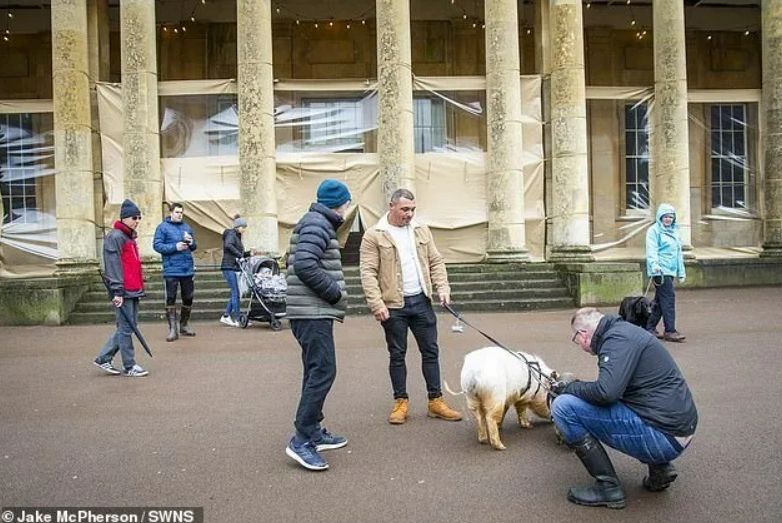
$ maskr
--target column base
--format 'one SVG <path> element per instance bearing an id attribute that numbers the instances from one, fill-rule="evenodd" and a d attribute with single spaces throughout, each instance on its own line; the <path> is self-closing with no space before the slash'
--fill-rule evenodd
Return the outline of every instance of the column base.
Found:
<path id="1" fill-rule="evenodd" d="M 486 263 L 526 263 L 530 261 L 529 252 L 526 250 L 487 250 Z"/>
<path id="2" fill-rule="evenodd" d="M 552 247 L 547 261 L 559 263 L 587 263 L 595 261 L 590 246 L 558 246 L 556 247 Z"/>
<path id="3" fill-rule="evenodd" d="M 93 274 L 97 274 L 99 267 L 99 263 L 97 259 L 60 259 L 55 262 L 56 269 L 55 272 L 55 276 L 66 275 L 76 275 L 92 273 Z"/>

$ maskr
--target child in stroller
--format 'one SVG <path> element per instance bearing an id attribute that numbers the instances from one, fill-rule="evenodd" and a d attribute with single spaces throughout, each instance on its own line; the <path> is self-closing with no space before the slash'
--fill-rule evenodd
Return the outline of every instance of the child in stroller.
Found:
<path id="1" fill-rule="evenodd" d="M 282 327 L 281 319 L 286 315 L 286 298 L 287 286 L 285 277 L 281 275 L 278 263 L 272 258 L 253 256 L 238 260 L 242 276 L 240 280 L 240 296 L 250 293 L 246 312 L 241 312 L 239 319 L 239 327 L 246 328 L 251 320 L 268 322 L 273 331 L 279 331 Z"/>

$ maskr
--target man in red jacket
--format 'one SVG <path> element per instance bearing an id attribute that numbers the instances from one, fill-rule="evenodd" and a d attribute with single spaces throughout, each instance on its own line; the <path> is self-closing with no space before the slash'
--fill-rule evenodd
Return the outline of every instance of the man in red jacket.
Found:
<path id="1" fill-rule="evenodd" d="M 93 363 L 107 373 L 113 375 L 123 374 L 129 377 L 143 377 L 149 373 L 135 362 L 132 338 L 133 329 L 138 319 L 139 300 L 144 294 L 144 288 L 142 267 L 136 240 L 137 235 L 136 230 L 142 217 L 138 205 L 127 199 L 121 204 L 120 219 L 114 223 L 113 228 L 105 237 L 103 250 L 104 266 L 104 276 L 110 292 L 109 296 L 116 309 L 116 322 L 117 328 L 104 345 Z M 112 365 L 113 358 L 119 350 L 123 366 L 122 372 Z"/>

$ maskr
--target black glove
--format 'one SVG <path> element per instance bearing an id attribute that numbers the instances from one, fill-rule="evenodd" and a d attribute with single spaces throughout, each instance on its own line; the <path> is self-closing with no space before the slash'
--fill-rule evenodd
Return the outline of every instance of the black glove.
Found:
<path id="1" fill-rule="evenodd" d="M 558 396 L 564 393 L 568 385 L 578 380 L 572 373 L 566 373 L 560 377 L 560 379 L 551 383 L 550 388 L 547 399 L 549 405 Z"/>

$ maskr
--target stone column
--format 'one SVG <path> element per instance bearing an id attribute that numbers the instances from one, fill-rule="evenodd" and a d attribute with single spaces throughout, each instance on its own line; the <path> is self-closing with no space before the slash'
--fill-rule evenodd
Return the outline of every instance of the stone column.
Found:
<path id="1" fill-rule="evenodd" d="M 581 0 L 550 0 L 550 22 L 552 70 L 551 75 L 552 191 L 551 224 L 551 248 L 550 259 L 560 261 L 590 261 L 589 185 L 587 141 L 585 79 L 582 7 Z"/>
<path id="2" fill-rule="evenodd" d="M 487 261 L 494 262 L 528 261 L 529 257 L 525 244 L 524 187 L 522 148 L 521 96 L 517 0 L 485 0 L 487 131 L 488 136 L 487 173 L 488 226 Z"/>
<path id="3" fill-rule="evenodd" d="M 390 196 L 397 188 L 404 188 L 415 192 L 413 99 L 409 0 L 376 0 L 377 63 L 378 72 L 378 155 L 383 189 L 386 201 L 390 201 Z"/>
<path id="4" fill-rule="evenodd" d="M 87 19 L 87 0 L 53 0 L 51 4 L 55 164 L 55 184 L 57 233 L 59 256 L 57 262 L 58 271 L 71 271 L 96 267 L 97 262 L 95 236 L 95 216 L 93 198 L 92 138 L 89 79 Z"/>
<path id="5" fill-rule="evenodd" d="M 762 5 L 762 64 L 763 68 L 762 105 L 764 176 L 765 180 L 764 187 L 765 206 L 762 256 L 782 257 L 782 3 L 777 0 L 763 0 Z"/>
<path id="6" fill-rule="evenodd" d="M 94 208 L 96 225 L 95 231 L 97 248 L 101 253 L 105 227 L 103 212 L 104 200 L 104 191 L 102 169 L 102 156 L 99 113 L 96 82 L 109 80 L 109 31 L 108 0 L 87 0 L 87 16 L 90 89 L 90 98 L 92 117 L 92 144 Z"/>
<path id="7" fill-rule="evenodd" d="M 655 215 L 657 206 L 661 203 L 669 203 L 675 207 L 680 231 L 681 240 L 685 249 L 691 249 L 691 231 L 688 121 L 687 104 L 688 100 L 687 87 L 684 5 L 681 0 L 655 0 L 653 6 L 653 40 L 655 79 L 655 98 L 651 116 L 651 149 L 650 153 L 651 169 L 650 189 L 652 220 Z"/>
<path id="8" fill-rule="evenodd" d="M 256 249 L 268 255 L 276 256 L 279 252 L 274 123 L 274 94 L 272 51 L 271 0 L 237 0 L 238 86 L 239 126 L 240 196 L 243 216 L 248 220 L 248 229 L 244 241 L 246 247 Z"/>
<path id="9" fill-rule="evenodd" d="M 160 166 L 156 45 L 155 2 L 151 0 L 121 0 L 120 5 L 120 33 L 122 80 L 124 187 L 125 197 L 130 199 L 138 205 L 144 217 L 137 230 L 139 234 L 138 243 L 142 257 L 148 260 L 158 257 L 152 247 L 154 231 L 162 217 L 162 206 L 163 190 Z"/>

